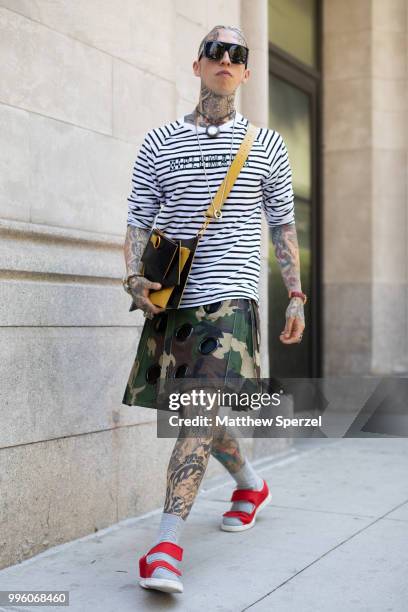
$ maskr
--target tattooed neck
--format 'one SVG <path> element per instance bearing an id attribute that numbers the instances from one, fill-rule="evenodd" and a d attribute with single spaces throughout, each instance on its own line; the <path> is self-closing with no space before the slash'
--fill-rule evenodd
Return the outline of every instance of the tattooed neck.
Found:
<path id="1" fill-rule="evenodd" d="M 233 118 L 235 110 L 234 101 L 235 103 L 235 93 L 226 96 L 218 95 L 206 87 L 202 83 L 200 94 L 200 98 L 197 107 L 206 117 L 203 116 L 196 111 L 196 109 L 184 117 L 184 121 L 190 123 L 205 127 L 211 124 L 216 125 L 220 125 L 227 122 Z"/>

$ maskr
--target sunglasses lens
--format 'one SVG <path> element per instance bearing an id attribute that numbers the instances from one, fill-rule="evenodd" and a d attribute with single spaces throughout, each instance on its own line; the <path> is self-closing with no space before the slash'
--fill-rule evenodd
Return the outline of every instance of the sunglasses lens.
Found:
<path id="1" fill-rule="evenodd" d="M 239 64 L 245 63 L 247 55 L 247 53 L 246 48 L 240 45 L 232 45 L 229 50 L 229 54 L 231 62 L 236 63 L 241 63 Z"/>
<path id="2" fill-rule="evenodd" d="M 225 49 L 222 43 L 218 42 L 209 42 L 206 46 L 206 55 L 209 59 L 218 60 L 222 58 L 224 53 Z"/>
<path id="3" fill-rule="evenodd" d="M 228 51 L 229 56 L 232 63 L 237 63 L 242 64 L 246 62 L 248 53 L 246 47 L 239 45 L 225 43 L 218 41 L 207 41 L 205 45 L 205 54 L 207 58 L 218 61 L 222 59 L 226 50 Z"/>

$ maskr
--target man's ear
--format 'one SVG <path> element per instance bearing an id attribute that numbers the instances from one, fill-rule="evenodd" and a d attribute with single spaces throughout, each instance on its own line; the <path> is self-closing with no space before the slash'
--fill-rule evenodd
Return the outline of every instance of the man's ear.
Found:
<path id="1" fill-rule="evenodd" d="M 246 83 L 249 79 L 251 74 L 250 69 L 246 68 L 241 82 L 244 83 Z"/>
<path id="2" fill-rule="evenodd" d="M 198 60 L 194 60 L 192 67 L 193 67 L 193 71 L 195 76 L 201 76 L 201 66 L 199 61 Z"/>

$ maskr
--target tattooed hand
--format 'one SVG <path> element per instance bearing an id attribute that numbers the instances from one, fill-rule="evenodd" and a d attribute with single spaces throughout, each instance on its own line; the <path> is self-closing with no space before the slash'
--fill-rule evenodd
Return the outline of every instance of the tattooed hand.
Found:
<path id="1" fill-rule="evenodd" d="M 301 342 L 303 331 L 305 327 L 304 310 L 302 298 L 297 297 L 292 297 L 286 310 L 286 324 L 284 329 L 281 333 L 279 337 L 282 343 L 286 344 L 297 343 Z"/>
<path id="2" fill-rule="evenodd" d="M 125 258 L 127 275 L 138 274 L 140 266 L 140 260 L 148 240 L 150 232 L 145 229 L 128 225 L 124 247 Z M 156 290 L 161 288 L 161 284 L 151 282 L 141 276 L 137 276 L 130 279 L 128 283 L 131 290 L 131 294 L 136 307 L 143 310 L 146 316 L 150 318 L 165 309 L 157 307 L 153 304 L 148 297 L 150 290 Z"/>
<path id="3" fill-rule="evenodd" d="M 141 276 L 136 277 L 132 277 L 128 282 L 131 291 L 131 295 L 136 306 L 138 308 L 144 311 L 147 317 L 152 318 L 152 316 L 163 311 L 164 309 L 153 304 L 148 297 L 150 290 L 157 290 L 161 288 L 161 284 L 156 282 L 152 282 Z"/>

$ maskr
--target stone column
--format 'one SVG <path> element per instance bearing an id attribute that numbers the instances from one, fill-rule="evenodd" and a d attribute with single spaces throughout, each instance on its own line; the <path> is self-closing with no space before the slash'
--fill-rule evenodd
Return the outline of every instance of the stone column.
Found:
<path id="1" fill-rule="evenodd" d="M 268 48 L 268 0 L 241 0 L 241 25 L 247 37 L 248 44 L 250 48 L 249 65 L 251 75 L 248 83 L 243 86 L 241 95 L 242 111 L 247 118 L 257 126 L 268 127 L 269 106 L 268 91 L 269 71 Z M 262 223 L 261 266 L 259 289 L 262 344 L 261 349 L 261 370 L 263 378 L 269 378 L 268 323 L 268 260 L 269 230 L 264 217 Z M 252 458 L 259 458 L 283 451 L 292 444 L 292 440 L 288 438 L 266 438 L 253 438 Z M 293 399 L 291 395 L 282 399 L 280 414 L 288 416 L 293 415 Z"/>
<path id="2" fill-rule="evenodd" d="M 241 25 L 247 37 L 248 44 L 250 48 L 249 62 L 248 66 L 251 71 L 250 79 L 242 88 L 241 96 L 242 112 L 256 126 L 268 127 L 268 8 L 267 0 L 241 0 Z M 261 269 L 259 288 L 262 344 L 262 353 L 261 360 L 262 376 L 269 377 L 268 330 L 268 246 L 269 238 L 267 225 L 263 217 L 262 226 Z"/>
<path id="3" fill-rule="evenodd" d="M 371 365 L 373 373 L 408 373 L 407 284 L 408 253 L 407 248 L 408 233 L 407 220 L 407 136 L 406 126 L 407 98 L 406 94 L 407 80 L 407 0 L 395 0 L 391 2 L 373 1 L 372 8 L 372 159 L 372 253 L 373 304 L 372 319 L 372 356 Z"/>
<path id="4" fill-rule="evenodd" d="M 324 4 L 323 44 L 324 58 L 324 262 L 324 350 L 325 374 L 395 373 L 407 371 L 407 273 L 406 116 L 406 0 L 387 2 L 369 0 L 337 2 L 326 0 Z"/>

